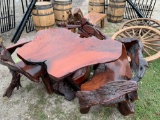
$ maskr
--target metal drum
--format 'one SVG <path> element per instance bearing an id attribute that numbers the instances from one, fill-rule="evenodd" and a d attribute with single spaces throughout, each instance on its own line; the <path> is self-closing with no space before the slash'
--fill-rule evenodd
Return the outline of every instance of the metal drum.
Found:
<path id="1" fill-rule="evenodd" d="M 54 9 L 56 24 L 58 25 L 65 24 L 63 23 L 67 24 L 68 15 L 67 12 L 68 11 L 72 9 L 72 2 L 69 0 L 55 0 L 54 3 Z"/>
<path id="2" fill-rule="evenodd" d="M 36 2 L 35 7 L 32 12 L 33 20 L 35 27 L 36 30 L 47 29 L 45 28 L 50 28 L 54 27 L 55 21 L 54 13 L 53 11 L 53 7 L 52 3 L 48 2 Z"/>
<path id="3" fill-rule="evenodd" d="M 104 13 L 105 0 L 89 0 L 89 3 L 88 12 L 93 12 Z"/>
<path id="4" fill-rule="evenodd" d="M 126 0 L 110 0 L 109 3 L 107 11 L 107 18 L 109 22 L 117 23 L 122 21 L 124 16 L 126 3 Z"/>

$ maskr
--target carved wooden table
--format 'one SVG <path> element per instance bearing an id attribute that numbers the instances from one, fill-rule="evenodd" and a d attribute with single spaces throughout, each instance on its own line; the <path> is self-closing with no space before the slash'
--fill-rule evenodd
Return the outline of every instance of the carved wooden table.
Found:
<path id="1" fill-rule="evenodd" d="M 98 39 L 93 37 L 87 38 L 80 38 L 78 34 L 73 33 L 66 29 L 62 28 L 58 29 L 51 29 L 43 31 L 38 32 L 36 36 L 33 41 L 27 44 L 26 44 L 17 51 L 18 56 L 26 63 L 43 65 L 42 64 L 42 63 L 47 66 L 47 71 L 51 77 L 61 78 L 70 73 L 74 72 L 74 71 L 83 67 L 88 66 L 99 63 L 103 63 L 113 61 L 117 59 L 121 56 L 122 52 L 122 43 L 109 39 L 105 41 L 98 40 Z"/>
<path id="2" fill-rule="evenodd" d="M 77 96 L 79 100 L 81 113 L 87 113 L 91 106 L 98 104 L 107 105 L 105 106 L 118 104 L 119 111 L 124 115 L 134 113 L 134 100 L 138 99 L 137 90 L 137 82 L 141 76 L 133 78 L 131 69 L 128 61 L 127 56 L 126 48 L 130 50 L 133 46 L 133 50 L 127 52 L 133 60 L 135 56 L 131 54 L 135 50 L 137 55 L 140 48 L 134 47 L 134 43 L 140 40 L 133 40 L 127 41 L 126 45 L 122 44 L 123 41 L 119 42 L 111 39 L 107 39 L 102 41 L 94 37 L 86 38 L 80 38 L 78 34 L 73 33 L 69 30 L 62 28 L 58 29 L 49 29 L 40 31 L 36 34 L 35 38 L 31 41 L 25 41 L 21 40 L 15 45 L 6 49 L 2 44 L 0 47 L 1 56 L 0 63 L 9 67 L 12 74 L 12 80 L 10 85 L 4 94 L 4 96 L 10 96 L 15 87 L 19 88 L 21 86 L 20 81 L 20 73 L 24 75 L 34 82 L 39 82 L 41 77 L 48 93 L 52 93 L 54 92 L 64 96 L 68 100 L 72 100 Z M 14 63 L 10 55 L 18 47 L 22 47 L 18 49 L 17 54 L 22 60 L 18 63 Z M 131 47 L 127 44 L 131 42 L 132 43 Z M 140 70 L 145 70 L 142 65 Z M 90 71 L 93 71 L 93 75 L 90 74 Z M 138 64 L 140 60 L 135 62 Z M 135 72 L 135 74 L 142 75 L 140 74 Z M 136 59 L 138 59 L 136 55 Z M 138 70 L 135 71 L 139 71 L 139 67 Z"/>

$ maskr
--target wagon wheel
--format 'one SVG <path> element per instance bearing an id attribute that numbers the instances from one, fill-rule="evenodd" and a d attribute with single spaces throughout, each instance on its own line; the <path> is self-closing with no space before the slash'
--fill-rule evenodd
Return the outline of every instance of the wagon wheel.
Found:
<path id="1" fill-rule="evenodd" d="M 159 58 L 160 56 L 160 31 L 154 28 L 146 26 L 134 26 L 132 27 L 128 27 L 121 30 L 115 33 L 112 37 L 113 39 L 124 38 L 131 37 L 129 38 L 137 37 L 142 41 L 144 48 L 144 54 L 143 54 L 145 59 L 149 62 L 150 61 L 152 61 Z"/>
<path id="2" fill-rule="evenodd" d="M 160 30 L 160 21 L 154 19 L 146 18 L 138 18 L 130 20 L 129 20 L 125 22 L 120 26 L 119 30 L 125 28 L 133 26 L 147 26 L 155 28 L 159 30 Z"/>

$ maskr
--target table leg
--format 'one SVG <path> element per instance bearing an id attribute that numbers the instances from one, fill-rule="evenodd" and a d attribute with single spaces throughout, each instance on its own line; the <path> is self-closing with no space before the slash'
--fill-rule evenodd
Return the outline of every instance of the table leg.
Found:
<path id="1" fill-rule="evenodd" d="M 11 96 L 14 89 L 15 88 L 17 87 L 18 90 L 21 86 L 20 80 L 20 76 L 21 77 L 19 73 L 16 71 L 14 71 L 10 69 L 10 70 L 12 74 L 12 80 L 9 86 L 3 95 L 3 97 L 7 96 L 5 97 L 10 97 Z"/>
<path id="2" fill-rule="evenodd" d="M 42 80 L 45 86 L 47 91 L 49 94 L 53 93 L 53 87 L 52 89 L 53 82 L 49 77 L 48 75 L 44 75 L 43 77 L 42 75 Z"/>
<path id="3" fill-rule="evenodd" d="M 101 20 L 101 28 L 104 28 L 104 20 L 105 19 Z"/>

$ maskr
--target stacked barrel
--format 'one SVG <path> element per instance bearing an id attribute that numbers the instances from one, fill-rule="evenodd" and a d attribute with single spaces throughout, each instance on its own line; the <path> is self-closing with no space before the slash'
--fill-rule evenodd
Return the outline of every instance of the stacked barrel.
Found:
<path id="1" fill-rule="evenodd" d="M 105 13 L 106 11 L 107 15 L 107 19 L 110 23 L 111 22 L 117 23 L 122 21 L 123 19 L 124 14 L 126 5 L 126 0 L 106 0 L 109 1 L 108 6 L 105 12 L 105 0 L 89 0 L 88 11 L 88 12 L 92 12 Z"/>
<path id="2" fill-rule="evenodd" d="M 120 22 L 124 19 L 123 18 L 125 12 L 126 0 L 110 0 L 109 3 L 107 11 L 107 18 L 109 22 L 116 22 L 114 23 Z"/>
<path id="3" fill-rule="evenodd" d="M 55 21 L 54 13 L 53 8 L 53 6 L 51 2 L 36 2 L 34 9 L 32 11 L 33 20 L 35 28 L 37 31 L 43 29 L 51 28 L 54 27 Z"/>
<path id="4" fill-rule="evenodd" d="M 104 5 L 105 7 L 105 0 L 89 0 L 89 4 L 88 8 L 89 6 L 88 10 L 89 12 L 93 12 L 104 13 L 105 11 L 104 12 L 105 8 Z"/>
<path id="5" fill-rule="evenodd" d="M 56 23 L 56 25 L 60 26 L 61 24 L 65 24 L 67 23 L 68 15 L 67 11 L 72 9 L 72 4 L 71 0 L 54 0 L 53 3 L 45 0 L 46 1 L 42 0 L 37 0 L 37 1 L 33 10 L 32 11 L 33 20 L 35 28 L 37 31 L 42 29 L 53 28 L 55 23 Z"/>

